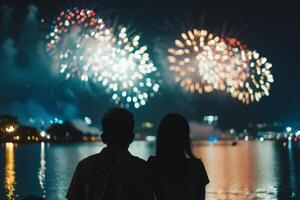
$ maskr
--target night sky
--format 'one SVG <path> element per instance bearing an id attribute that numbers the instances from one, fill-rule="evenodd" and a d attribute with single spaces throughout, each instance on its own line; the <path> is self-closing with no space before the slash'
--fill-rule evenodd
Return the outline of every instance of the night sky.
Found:
<path id="1" fill-rule="evenodd" d="M 142 42 L 148 45 L 151 57 L 158 69 L 162 71 L 162 84 L 158 95 L 148 101 L 147 105 L 137 110 L 132 109 L 138 122 L 146 120 L 156 122 L 165 114 L 171 112 L 178 112 L 183 114 L 190 120 L 200 120 L 202 116 L 210 114 L 219 116 L 221 123 L 227 126 L 237 126 L 250 122 L 267 122 L 282 121 L 288 123 L 294 123 L 300 121 L 300 112 L 299 55 L 300 15 L 296 4 L 291 1 L 284 1 L 280 3 L 276 1 L 193 1 L 189 0 L 179 1 L 170 0 L 166 1 L 153 0 L 141 1 L 116 0 L 106 1 L 67 1 L 14 1 L 2 0 L 1 4 L 0 55 L 0 114 L 9 113 L 17 115 L 24 120 L 29 116 L 45 118 L 57 116 L 64 119 L 81 118 L 89 115 L 97 125 L 104 111 L 114 104 L 109 101 L 110 97 L 92 84 L 75 81 L 66 81 L 58 75 L 54 75 L 51 70 L 50 60 L 45 52 L 45 36 L 49 30 L 51 18 L 55 17 L 60 11 L 66 9 L 70 6 L 88 7 L 103 15 L 104 20 L 115 21 L 119 24 L 129 25 L 131 29 L 143 36 Z M 255 49 L 268 59 L 273 65 L 272 71 L 274 76 L 275 82 L 271 85 L 270 96 L 262 98 L 260 102 L 249 105 L 242 104 L 221 92 L 201 95 L 186 93 L 175 83 L 167 79 L 165 73 L 165 54 L 166 49 L 180 33 L 191 28 L 204 28 L 215 34 L 235 37 L 245 43 L 251 49 Z M 42 18 L 47 21 L 43 24 L 39 23 Z"/>

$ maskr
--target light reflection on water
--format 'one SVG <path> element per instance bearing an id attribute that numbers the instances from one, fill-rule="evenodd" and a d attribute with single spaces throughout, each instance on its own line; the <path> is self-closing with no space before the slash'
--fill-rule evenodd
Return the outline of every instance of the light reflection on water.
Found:
<path id="1" fill-rule="evenodd" d="M 193 150 L 197 157 L 201 157 L 206 167 L 211 182 L 207 187 L 207 199 L 235 199 L 239 200 L 262 199 L 300 199 L 299 193 L 300 185 L 300 174 L 298 170 L 300 167 L 300 160 L 298 159 L 300 151 L 299 145 L 295 144 L 284 147 L 279 143 L 273 142 L 239 142 L 237 146 L 233 146 L 222 143 L 211 143 L 195 142 Z M 103 144 L 95 143 L 51 144 L 44 143 L 38 144 L 15 145 L 11 143 L 6 143 L 2 145 L 0 153 L 0 199 L 20 199 L 29 194 L 33 194 L 45 197 L 48 199 L 64 199 L 72 175 L 78 161 L 83 158 L 98 152 L 103 148 Z M 130 148 L 131 153 L 142 158 L 147 159 L 150 155 L 154 153 L 154 143 L 134 142 Z"/>
<path id="2" fill-rule="evenodd" d="M 15 188 L 15 183 L 16 185 L 15 176 L 15 171 L 14 152 L 14 144 L 12 143 L 5 143 L 5 184 L 4 182 L 6 192 L 6 196 L 8 200 L 14 199 L 15 195 L 14 196 Z"/>
<path id="3" fill-rule="evenodd" d="M 45 176 L 46 167 L 45 152 L 45 143 L 43 142 L 41 143 L 40 156 L 40 167 L 38 171 L 38 178 L 40 187 L 42 191 L 42 197 L 45 198 L 46 198 L 45 182 L 45 178 L 46 174 Z"/>
<path id="4" fill-rule="evenodd" d="M 233 146 L 221 144 L 219 145 L 209 145 L 205 147 L 194 148 L 194 153 L 203 159 L 211 181 L 207 188 L 207 199 L 241 199 L 245 200 L 252 199 L 277 199 L 277 193 L 276 189 L 277 187 L 275 177 L 276 179 L 277 172 L 271 168 L 277 164 L 274 155 L 274 146 L 256 143 L 247 142 L 247 143 L 238 144 L 238 146 Z"/>

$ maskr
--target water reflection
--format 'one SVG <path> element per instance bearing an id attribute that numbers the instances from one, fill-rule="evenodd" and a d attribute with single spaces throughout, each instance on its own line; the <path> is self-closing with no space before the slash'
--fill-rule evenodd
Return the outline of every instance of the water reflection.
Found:
<path id="1" fill-rule="evenodd" d="M 291 197 L 294 198 L 295 198 L 296 194 L 294 191 L 296 191 L 296 187 L 295 189 L 296 183 L 296 176 L 295 171 L 296 171 L 293 160 L 295 159 L 293 154 L 291 144 L 292 146 L 291 142 L 289 142 L 288 147 L 288 159 L 289 165 L 290 179 L 290 183 L 292 191 L 291 193 Z"/>
<path id="2" fill-rule="evenodd" d="M 41 143 L 40 156 L 40 166 L 38 172 L 38 176 L 39 184 L 43 194 L 42 193 L 43 198 L 46 198 L 45 181 L 46 174 L 45 176 L 46 168 L 45 151 L 45 143 L 43 142 Z"/>
<path id="3" fill-rule="evenodd" d="M 257 185 L 255 188 L 255 193 L 257 198 L 264 199 L 277 199 L 278 187 L 278 181 L 277 177 L 279 172 L 277 166 L 279 165 L 278 161 L 279 157 L 276 154 L 276 147 L 275 143 L 271 142 L 264 142 L 263 145 L 259 143 L 254 143 L 254 145 L 252 145 L 255 160 L 251 161 L 255 163 L 254 174 L 256 177 L 257 181 Z"/>
<path id="4" fill-rule="evenodd" d="M 5 143 L 5 179 L 4 183 L 6 192 L 6 196 L 8 200 L 13 200 L 15 196 L 14 192 L 15 192 L 16 179 L 15 176 L 15 169 L 14 150 L 14 144 L 12 143 Z"/>
<path id="5" fill-rule="evenodd" d="M 293 199 L 300 199 L 299 193 L 300 189 L 300 161 L 297 156 L 300 155 L 300 146 L 293 145 L 285 146 L 281 144 L 273 142 L 239 142 L 237 146 L 228 145 L 221 142 L 213 144 L 200 142 L 199 144 L 195 143 L 193 149 L 196 156 L 202 159 L 208 172 L 209 177 L 211 181 L 207 188 L 207 199 L 232 199 L 239 200 L 262 199 L 276 199 L 280 200 Z M 5 143 L 0 152 L 0 199 L 6 199 L 10 200 L 33 194 L 44 197 L 48 200 L 57 199 L 64 199 L 73 173 L 79 160 L 88 156 L 99 152 L 105 146 L 99 143 L 50 144 L 32 144 L 20 145 L 16 148 L 13 143 Z M 155 147 L 154 143 L 138 142 L 134 142 L 130 147 L 130 152 L 144 159 L 148 159 L 149 155 L 154 154 Z"/>
<path id="6" fill-rule="evenodd" d="M 195 145 L 194 150 L 195 156 L 202 158 L 208 172 L 211 181 L 207 188 L 207 199 L 239 199 L 243 200 L 258 199 L 276 199 L 277 193 L 277 182 L 273 179 L 277 175 L 275 170 L 269 169 L 276 164 L 275 149 L 273 144 L 267 142 L 263 145 L 258 143 L 242 142 L 236 146 L 232 146 L 229 144 L 224 143 L 201 145 L 199 146 Z"/>

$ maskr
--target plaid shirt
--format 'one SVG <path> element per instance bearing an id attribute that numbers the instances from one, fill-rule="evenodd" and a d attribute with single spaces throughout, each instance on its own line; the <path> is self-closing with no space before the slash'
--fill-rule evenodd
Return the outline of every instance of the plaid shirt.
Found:
<path id="1" fill-rule="evenodd" d="M 131 155 L 128 150 L 106 147 L 99 153 L 84 159 L 78 164 L 69 187 L 66 199 L 73 200 L 81 199 L 80 200 L 123 200 L 153 200 L 154 198 L 153 193 L 151 192 L 146 174 L 146 162 L 143 160 Z"/>

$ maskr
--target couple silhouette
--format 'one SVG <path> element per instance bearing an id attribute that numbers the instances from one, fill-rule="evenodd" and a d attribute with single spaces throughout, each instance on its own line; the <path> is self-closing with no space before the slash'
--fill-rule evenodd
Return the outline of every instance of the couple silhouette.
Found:
<path id="1" fill-rule="evenodd" d="M 102 142 L 108 145 L 99 153 L 91 156 L 80 161 L 77 166 L 67 193 L 67 199 L 72 200 L 155 200 L 198 200 L 205 199 L 205 187 L 209 181 L 204 165 L 200 159 L 196 159 L 191 150 L 189 134 L 190 130 L 187 120 L 182 116 L 178 114 L 167 114 L 161 121 L 158 128 L 156 144 L 156 155 L 149 158 L 147 162 L 130 154 L 128 149 L 134 138 L 134 117 L 132 113 L 122 108 L 116 108 L 108 111 L 104 116 L 101 122 L 103 131 L 101 136 Z"/>

